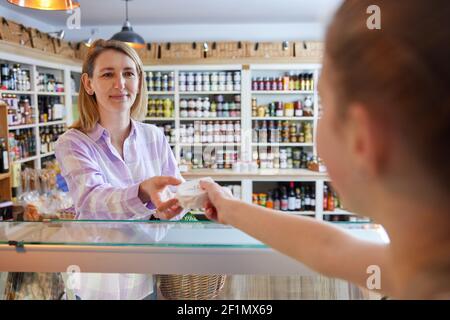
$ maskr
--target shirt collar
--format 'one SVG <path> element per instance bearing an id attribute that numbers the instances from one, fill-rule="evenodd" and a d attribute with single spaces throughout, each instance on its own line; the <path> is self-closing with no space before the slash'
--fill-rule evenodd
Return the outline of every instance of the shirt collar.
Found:
<path id="1" fill-rule="evenodd" d="M 93 130 L 88 133 L 88 136 L 95 141 L 98 141 L 103 135 L 108 136 L 109 134 L 107 130 L 97 122 L 94 127 Z M 132 119 L 131 120 L 131 128 L 129 137 L 134 138 L 136 137 L 136 131 L 137 133 L 136 126 L 136 121 Z"/>
<path id="2" fill-rule="evenodd" d="M 108 131 L 97 122 L 94 127 L 92 131 L 88 132 L 88 135 L 92 140 L 97 141 L 105 134 L 108 135 Z"/>

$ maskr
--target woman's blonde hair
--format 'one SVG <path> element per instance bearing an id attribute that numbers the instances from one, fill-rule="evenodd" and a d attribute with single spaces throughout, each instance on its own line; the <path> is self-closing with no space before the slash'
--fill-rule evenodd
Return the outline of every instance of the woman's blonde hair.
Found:
<path id="1" fill-rule="evenodd" d="M 132 59 L 136 66 L 140 81 L 138 94 L 131 108 L 131 118 L 138 120 L 142 120 L 145 115 L 147 108 L 147 95 L 146 84 L 142 62 L 136 51 L 123 42 L 112 40 L 107 40 L 99 39 L 94 42 L 90 48 L 84 61 L 82 69 L 82 74 L 87 74 L 89 78 L 92 78 L 96 60 L 101 53 L 107 50 L 114 50 L 123 53 Z M 76 129 L 77 129 L 86 133 L 92 130 L 100 117 L 98 109 L 98 106 L 95 95 L 89 95 L 84 87 L 83 83 L 81 83 L 79 93 L 79 119 L 70 127 Z"/>

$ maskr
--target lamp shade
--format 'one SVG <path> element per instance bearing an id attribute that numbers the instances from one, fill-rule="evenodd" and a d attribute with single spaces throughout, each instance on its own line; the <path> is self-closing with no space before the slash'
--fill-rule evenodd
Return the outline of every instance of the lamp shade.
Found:
<path id="1" fill-rule="evenodd" d="M 136 49 L 140 49 L 145 47 L 145 42 L 143 38 L 138 34 L 134 32 L 132 28 L 130 22 L 126 21 L 121 30 L 121 31 L 115 34 L 111 37 L 111 40 L 116 40 L 121 41 L 126 43 L 131 47 Z"/>
<path id="2" fill-rule="evenodd" d="M 79 2 L 74 0 L 8 0 L 9 3 L 22 7 L 40 10 L 70 10 L 81 7 L 80 6 Z"/>

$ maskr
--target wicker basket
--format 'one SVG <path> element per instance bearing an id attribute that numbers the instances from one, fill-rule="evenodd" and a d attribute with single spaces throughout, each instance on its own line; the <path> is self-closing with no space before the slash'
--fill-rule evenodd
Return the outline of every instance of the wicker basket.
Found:
<path id="1" fill-rule="evenodd" d="M 226 276 L 224 275 L 159 275 L 159 289 L 164 297 L 169 300 L 203 300 L 212 299 L 219 295 L 225 284 Z"/>

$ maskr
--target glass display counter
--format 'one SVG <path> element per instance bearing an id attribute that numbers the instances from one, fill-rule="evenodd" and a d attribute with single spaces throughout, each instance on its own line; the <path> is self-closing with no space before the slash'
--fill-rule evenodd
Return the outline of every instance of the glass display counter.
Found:
<path id="1" fill-rule="evenodd" d="M 186 274 L 259 274 L 284 275 L 312 275 L 312 271 L 300 263 L 268 247 L 259 241 L 232 227 L 205 221 L 195 222 L 178 221 L 174 222 L 148 221 L 106 221 L 92 220 L 59 221 L 43 222 L 0 222 L 0 272 L 66 272 L 75 266 L 80 272 L 119 273 Z M 337 223 L 340 227 L 357 237 L 380 242 L 388 241 L 383 228 L 379 225 L 360 223 Z"/>

